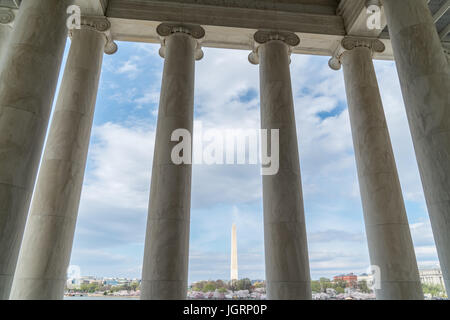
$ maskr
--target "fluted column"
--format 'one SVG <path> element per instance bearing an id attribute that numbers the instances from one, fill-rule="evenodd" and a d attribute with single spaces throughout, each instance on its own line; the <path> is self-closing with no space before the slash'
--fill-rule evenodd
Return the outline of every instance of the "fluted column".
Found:
<path id="1" fill-rule="evenodd" d="M 416 299 L 423 299 L 423 295 L 419 275 L 415 254 L 396 166 L 372 58 L 372 52 L 383 52 L 385 48 L 381 41 L 374 39 L 347 37 L 342 42 L 342 50 L 336 58 L 332 59 L 330 65 L 336 69 L 336 60 L 343 65 L 345 84 L 360 188 L 368 246 L 371 264 L 379 268 L 379 272 L 374 275 L 380 277 L 379 282 L 380 286 L 375 289 L 377 299 L 403 300 Z"/>
<path id="2" fill-rule="evenodd" d="M 9 40 L 10 35 L 12 31 L 12 24 L 15 18 L 15 14 L 14 13 L 11 9 L 7 8 L 0 7 L 0 67 L 2 63 L 1 60 L 7 47 Z"/>
<path id="3" fill-rule="evenodd" d="M 437 251 L 447 291 L 450 292 L 450 69 L 431 14 L 426 0 L 410 0 L 406 1 L 390 0 L 383 0 L 384 9 L 386 16 L 393 49 L 414 146 Z"/>
<path id="4" fill-rule="evenodd" d="M 32 192 L 36 177 L 51 108 L 55 91 L 67 34 L 66 22 L 67 16 L 66 12 L 67 6 L 73 2 L 69 0 L 49 0 L 43 1 L 23 0 L 16 18 L 14 29 L 0 68 L 0 300 L 8 298 L 24 229 Z"/>
<path id="5" fill-rule="evenodd" d="M 174 164 L 171 159 L 171 150 L 178 142 L 171 142 L 172 132 L 177 129 L 187 129 L 192 135 L 193 121 L 194 84 L 195 61 L 203 56 L 197 40 L 204 36 L 204 30 L 198 26 L 160 24 L 156 30 L 164 41 L 159 54 L 165 58 L 161 90 L 153 164 L 145 246 L 141 291 L 141 299 L 186 299 L 187 293 L 188 260 L 189 252 L 190 205 L 191 189 L 191 164 Z"/>
<path id="6" fill-rule="evenodd" d="M 290 48 L 299 44 L 299 39 L 294 33 L 268 32 L 258 31 L 254 36 L 257 47 L 249 57 L 250 62 L 259 64 L 260 72 L 261 128 L 269 130 L 274 129 L 279 129 L 279 171 L 273 175 L 263 175 L 264 240 L 265 244 L 266 283 L 268 299 L 311 299 L 310 275 L 306 232 L 296 129 L 293 99 L 289 66 L 290 62 Z"/>
<path id="7" fill-rule="evenodd" d="M 71 30 L 72 42 L 43 157 L 23 240 L 10 298 L 15 299 L 62 299 L 71 252 L 83 180 L 98 87 L 104 51 L 109 54 L 114 53 L 117 48 L 109 36 L 110 22 L 105 18 L 84 18 L 80 29 Z"/>

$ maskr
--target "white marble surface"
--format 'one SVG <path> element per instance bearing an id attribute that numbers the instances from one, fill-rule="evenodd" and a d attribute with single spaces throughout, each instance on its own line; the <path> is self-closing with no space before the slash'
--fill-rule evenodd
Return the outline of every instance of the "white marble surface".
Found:
<path id="1" fill-rule="evenodd" d="M 15 25 L 0 71 L 0 276 L 0 299 L 8 299 L 12 280 L 18 256 L 31 196 L 36 177 L 51 108 L 59 73 L 67 33 L 66 24 L 66 11 L 69 1 L 51 0 L 44 1 L 24 0 L 15 21 Z"/>
<path id="2" fill-rule="evenodd" d="M 21 249 L 10 298 L 15 299 L 62 299 L 66 274 L 69 263 L 85 168 L 97 93 L 106 38 L 103 34 L 91 29 L 73 30 L 71 46 L 47 141 Z"/>
<path id="3" fill-rule="evenodd" d="M 343 66 L 346 90 L 360 189 L 371 265 L 379 266 L 382 285 L 376 292 L 377 299 L 401 300 L 414 299 L 423 299 L 423 297 L 415 254 L 393 152 L 373 63 L 371 49 L 364 47 L 357 47 L 343 53 L 341 59 Z"/>
<path id="4" fill-rule="evenodd" d="M 450 69 L 434 24 L 432 16 L 427 6 L 426 0 L 411 0 L 407 1 L 389 0 L 383 0 L 386 15 L 407 114 L 428 209 L 439 259 L 447 291 L 450 292 Z"/>
<path id="5" fill-rule="evenodd" d="M 177 165 L 173 164 L 170 157 L 172 149 L 178 142 L 171 142 L 171 134 L 176 129 L 183 128 L 192 133 L 193 123 L 194 81 L 196 40 L 187 34 L 179 32 L 166 37 L 165 58 L 158 117 L 149 205 L 142 279 L 141 299 L 186 299 L 188 268 L 191 185 L 191 165 L 185 164 Z"/>
<path id="6" fill-rule="evenodd" d="M 280 166 L 277 175 L 263 175 L 264 238 L 265 242 L 266 281 L 268 290 L 267 295 L 269 299 L 311 299 L 310 277 L 307 242 L 298 151 L 292 91 L 289 64 L 288 46 L 284 42 L 277 40 L 272 40 L 260 46 L 258 50 L 260 66 L 261 118 L 261 129 L 279 129 L 279 156 Z"/>

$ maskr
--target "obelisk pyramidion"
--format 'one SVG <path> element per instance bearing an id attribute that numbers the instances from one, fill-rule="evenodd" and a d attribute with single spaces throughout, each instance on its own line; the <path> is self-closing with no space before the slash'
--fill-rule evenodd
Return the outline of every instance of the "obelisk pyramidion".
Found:
<path id="1" fill-rule="evenodd" d="M 238 280 L 238 269 L 237 250 L 236 230 L 236 226 L 234 223 L 232 226 L 232 234 L 231 253 L 231 281 L 236 280 Z"/>

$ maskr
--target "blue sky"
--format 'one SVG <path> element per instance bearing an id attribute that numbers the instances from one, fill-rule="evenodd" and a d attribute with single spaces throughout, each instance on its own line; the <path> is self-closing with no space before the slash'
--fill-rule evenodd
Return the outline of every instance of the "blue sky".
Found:
<path id="1" fill-rule="evenodd" d="M 158 53 L 158 45 L 118 42 L 119 50 L 115 55 L 105 56 L 84 183 L 71 260 L 71 264 L 80 266 L 83 275 L 109 276 L 140 278 L 141 273 L 152 159 L 163 62 Z M 333 71 L 327 66 L 328 57 L 292 55 L 291 73 L 295 107 L 312 279 L 346 272 L 365 272 L 369 263 L 342 72 Z M 233 221 L 237 225 L 239 276 L 264 280 L 264 262 L 261 178 L 258 165 L 193 165 L 189 282 L 205 279 L 229 279 L 231 228 Z M 204 128 L 238 128 L 259 129 L 259 67 L 249 64 L 246 51 L 213 49 L 206 48 L 204 58 L 196 63 L 195 119 L 202 121 Z M 438 262 L 434 245 L 394 62 L 376 61 L 375 64 L 418 260 L 420 267 L 436 266 Z M 69 41 L 64 61 L 67 57 Z"/>

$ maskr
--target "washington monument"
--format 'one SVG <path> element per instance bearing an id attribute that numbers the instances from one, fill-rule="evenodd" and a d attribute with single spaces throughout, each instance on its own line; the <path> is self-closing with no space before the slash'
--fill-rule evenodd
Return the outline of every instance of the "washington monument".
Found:
<path id="1" fill-rule="evenodd" d="M 231 255 L 231 278 L 230 276 L 231 281 L 236 280 L 238 280 L 238 269 L 237 250 L 236 230 L 236 226 L 234 223 L 232 226 L 232 230 Z"/>

